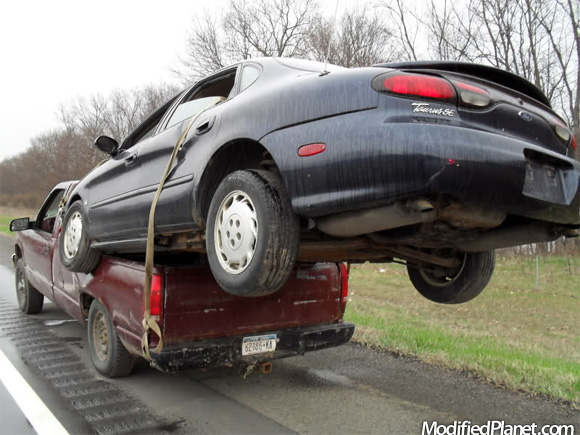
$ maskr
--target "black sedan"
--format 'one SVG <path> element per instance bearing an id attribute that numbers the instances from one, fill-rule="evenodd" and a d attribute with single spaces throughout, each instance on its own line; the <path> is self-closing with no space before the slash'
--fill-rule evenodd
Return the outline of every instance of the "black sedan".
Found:
<path id="1" fill-rule="evenodd" d="M 414 286 L 427 298 L 442 303 L 459 303 L 472 299 L 486 287 L 494 268 L 494 249 L 577 235 L 580 222 L 580 164 L 571 157 L 577 143 L 563 120 L 551 110 L 549 101 L 534 85 L 513 74 L 489 67 L 462 63 L 421 62 L 377 65 L 368 68 L 346 69 L 303 60 L 278 58 L 251 59 L 224 69 L 196 83 L 157 110 L 119 145 L 115 140 L 101 135 L 94 144 L 112 157 L 85 177 L 68 198 L 60 253 L 62 261 L 71 271 L 91 272 L 103 252 L 124 255 L 145 253 L 150 215 L 153 224 L 150 238 L 156 251 L 205 253 L 217 282 L 228 292 L 246 297 L 269 294 L 282 287 L 295 261 L 404 261 Z"/>

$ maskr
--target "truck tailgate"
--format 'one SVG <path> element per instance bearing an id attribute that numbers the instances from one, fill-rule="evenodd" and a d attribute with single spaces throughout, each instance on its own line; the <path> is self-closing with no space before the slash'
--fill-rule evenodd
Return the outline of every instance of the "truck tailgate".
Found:
<path id="1" fill-rule="evenodd" d="M 254 298 L 239 297 L 227 294 L 217 284 L 208 267 L 190 268 L 167 267 L 165 274 L 165 298 L 163 320 L 164 343 L 168 345 L 192 342 L 198 340 L 253 333 L 275 329 L 337 322 L 342 317 L 341 304 L 341 282 L 339 267 L 333 263 L 321 263 L 313 265 L 298 265 L 287 282 L 281 290 L 269 296 Z"/>

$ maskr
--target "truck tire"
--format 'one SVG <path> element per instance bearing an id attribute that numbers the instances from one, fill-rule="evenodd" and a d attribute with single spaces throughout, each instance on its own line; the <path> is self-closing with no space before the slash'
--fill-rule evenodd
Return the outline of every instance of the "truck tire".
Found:
<path id="1" fill-rule="evenodd" d="M 442 270 L 436 271 L 428 269 L 407 266 L 408 274 L 413 285 L 424 297 L 434 302 L 445 304 L 457 304 L 467 302 L 473 299 L 483 291 L 492 277 L 495 265 L 495 250 L 472 253 L 462 253 L 462 264 L 456 273 L 446 273 Z"/>
<path id="2" fill-rule="evenodd" d="M 18 259 L 15 271 L 15 281 L 18 304 L 21 311 L 26 314 L 36 314 L 40 313 L 43 307 L 44 295 L 31 285 L 27 279 L 23 259 Z"/>
<path id="3" fill-rule="evenodd" d="M 99 373 L 110 378 L 125 376 L 130 374 L 136 361 L 136 357 L 128 352 L 119 338 L 115 328 L 107 311 L 100 302 L 95 300 L 90 306 L 87 327 L 87 334 L 91 357 L 93 364 Z"/>
<path id="4" fill-rule="evenodd" d="M 59 243 L 59 254 L 61 262 L 68 270 L 73 272 L 90 273 L 96 268 L 100 261 L 100 252 L 91 248 L 86 229 L 86 220 L 81 201 L 77 199 L 68 209 L 65 215 L 62 226 Z"/>
<path id="5" fill-rule="evenodd" d="M 261 170 L 241 170 L 227 175 L 219 185 L 212 199 L 207 217 L 206 245 L 209 265 L 218 284 L 228 293 L 239 296 L 254 297 L 272 294 L 283 286 L 291 272 L 298 252 L 299 234 L 298 218 L 292 211 L 289 198 L 281 180 L 270 172 Z"/>

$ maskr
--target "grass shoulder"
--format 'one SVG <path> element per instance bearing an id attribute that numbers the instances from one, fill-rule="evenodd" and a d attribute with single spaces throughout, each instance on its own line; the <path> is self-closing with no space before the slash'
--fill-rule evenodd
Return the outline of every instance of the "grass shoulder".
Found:
<path id="1" fill-rule="evenodd" d="M 422 298 L 411 285 L 404 268 L 396 265 L 365 264 L 352 266 L 350 283 L 351 295 L 345 318 L 357 325 L 354 341 L 452 368 L 470 372 L 500 385 L 571 402 L 574 407 L 580 408 L 580 334 L 577 328 L 578 308 L 580 304 L 580 257 L 544 257 L 539 262 L 540 278 L 539 287 L 535 285 L 535 259 L 527 257 L 498 257 L 496 272 L 487 289 L 473 301 L 462 305 L 439 305 Z"/>

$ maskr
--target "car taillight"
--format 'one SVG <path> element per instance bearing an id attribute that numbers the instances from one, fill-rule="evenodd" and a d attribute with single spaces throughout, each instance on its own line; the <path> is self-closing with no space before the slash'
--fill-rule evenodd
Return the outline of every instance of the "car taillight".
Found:
<path id="1" fill-rule="evenodd" d="M 345 263 L 340 263 L 339 265 L 341 276 L 341 292 L 340 305 L 343 315 L 346 308 L 348 297 L 348 289 L 349 273 L 349 269 Z"/>
<path id="2" fill-rule="evenodd" d="M 566 127 L 559 124 L 556 124 L 554 128 L 557 135 L 561 140 L 567 144 L 569 143 L 571 137 L 571 133 L 570 132 Z"/>
<path id="3" fill-rule="evenodd" d="M 160 316 L 161 314 L 163 299 L 163 280 L 162 275 L 158 274 L 154 274 L 152 277 L 151 289 L 150 298 L 150 314 L 153 316 Z"/>
<path id="4" fill-rule="evenodd" d="M 479 108 L 486 107 L 491 104 L 491 98 L 489 94 L 485 89 L 469 84 L 458 81 L 454 83 L 458 89 L 460 101 L 467 105 L 477 107 Z"/>
<path id="5" fill-rule="evenodd" d="M 398 72 L 394 73 L 390 73 L 376 77 L 372 83 L 372 88 L 380 92 L 386 92 L 405 96 L 444 100 L 452 100 L 457 96 L 453 87 L 446 79 L 430 75 Z"/>
<path id="6" fill-rule="evenodd" d="M 557 136 L 566 146 L 570 145 L 573 150 L 577 150 L 577 141 L 575 137 L 569 129 L 560 120 L 554 119 L 553 129 Z"/>

